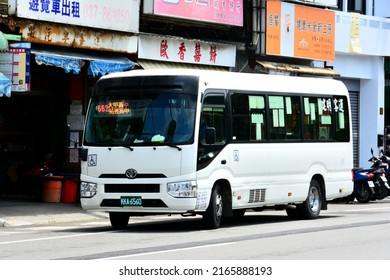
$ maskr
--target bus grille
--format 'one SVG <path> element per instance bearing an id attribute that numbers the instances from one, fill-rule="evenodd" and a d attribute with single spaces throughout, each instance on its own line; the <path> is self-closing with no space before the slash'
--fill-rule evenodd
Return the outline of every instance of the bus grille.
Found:
<path id="1" fill-rule="evenodd" d="M 158 184 L 105 184 L 104 187 L 105 193 L 159 193 L 160 191 L 160 185 Z"/>
<path id="2" fill-rule="evenodd" d="M 251 191 L 250 189 L 249 199 L 249 203 L 256 203 L 263 202 L 265 201 L 265 197 L 266 191 L 265 189 L 252 189 Z"/>

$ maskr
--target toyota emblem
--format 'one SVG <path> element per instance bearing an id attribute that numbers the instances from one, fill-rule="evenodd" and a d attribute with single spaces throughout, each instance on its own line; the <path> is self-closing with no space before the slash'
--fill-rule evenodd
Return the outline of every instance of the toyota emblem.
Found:
<path id="1" fill-rule="evenodd" d="M 138 172 L 134 169 L 129 169 L 127 170 L 126 170 L 125 174 L 127 178 L 132 179 L 134 179 L 138 174 Z"/>

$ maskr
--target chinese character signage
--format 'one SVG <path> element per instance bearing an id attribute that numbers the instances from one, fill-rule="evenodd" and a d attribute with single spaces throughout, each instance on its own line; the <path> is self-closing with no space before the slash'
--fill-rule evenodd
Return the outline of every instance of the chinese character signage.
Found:
<path id="1" fill-rule="evenodd" d="M 159 15 L 180 18 L 192 20 L 238 26 L 243 26 L 243 0 L 153 0 L 144 1 L 144 12 Z"/>
<path id="2" fill-rule="evenodd" d="M 333 11 L 276 1 L 267 1 L 266 36 L 266 55 L 275 55 L 295 57 L 307 59 L 330 61 L 334 61 L 335 53 L 334 47 L 335 45 L 335 12 Z"/>
<path id="3" fill-rule="evenodd" d="M 139 58 L 171 62 L 176 62 L 198 64 L 229 67 L 234 67 L 236 58 L 236 47 L 232 45 L 216 43 L 197 41 L 167 37 L 152 36 L 144 35 L 139 35 L 139 51 L 138 56 Z"/>
<path id="4" fill-rule="evenodd" d="M 353 53 L 363 53 L 360 40 L 360 14 L 356 13 L 350 13 L 351 18 L 350 35 L 350 52 Z"/>
<path id="5" fill-rule="evenodd" d="M 63 23 L 81 26 L 86 26 L 105 29 L 132 32 L 138 32 L 139 22 L 139 16 L 140 0 L 123 1 L 101 0 L 19 0 L 17 3 L 17 12 L 15 16 L 51 22 Z"/>
<path id="6" fill-rule="evenodd" d="M 10 45 L 9 50 L 0 52 L 0 72 L 4 74 L 8 78 L 12 81 L 11 90 L 15 92 L 25 92 L 30 91 L 30 65 L 31 47 L 30 43 L 14 43 Z"/>

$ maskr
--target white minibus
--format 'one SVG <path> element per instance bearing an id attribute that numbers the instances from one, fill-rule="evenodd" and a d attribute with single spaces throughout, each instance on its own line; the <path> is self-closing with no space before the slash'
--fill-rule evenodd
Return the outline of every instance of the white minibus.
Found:
<path id="1" fill-rule="evenodd" d="M 86 117 L 81 154 L 81 206 L 87 211 L 99 211 L 108 212 L 112 228 L 119 229 L 127 227 L 130 216 L 163 214 L 202 215 L 205 227 L 212 229 L 218 228 L 225 218 L 244 216 L 246 210 L 285 209 L 289 217 L 301 219 L 316 219 L 322 210 L 326 210 L 328 201 L 348 196 L 352 193 L 353 187 L 352 177 L 353 157 L 350 108 L 348 91 L 342 82 L 329 78 L 299 77 L 200 70 L 135 70 L 103 76 L 97 83 L 92 94 Z"/>

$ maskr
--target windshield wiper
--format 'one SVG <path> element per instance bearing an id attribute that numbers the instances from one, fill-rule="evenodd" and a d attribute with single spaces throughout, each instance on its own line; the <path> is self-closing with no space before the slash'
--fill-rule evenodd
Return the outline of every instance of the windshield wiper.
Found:
<path id="1" fill-rule="evenodd" d="M 178 146 L 172 143 L 163 143 L 170 147 L 175 148 L 176 148 L 180 151 L 183 149 Z"/>
<path id="2" fill-rule="evenodd" d="M 131 150 L 129 151 L 133 151 L 134 149 L 134 148 L 130 146 L 123 145 L 121 146 L 129 149 Z"/>

